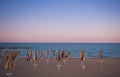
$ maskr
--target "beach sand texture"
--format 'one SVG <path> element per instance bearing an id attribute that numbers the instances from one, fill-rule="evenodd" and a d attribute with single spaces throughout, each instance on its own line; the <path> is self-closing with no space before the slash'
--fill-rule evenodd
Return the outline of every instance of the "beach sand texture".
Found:
<path id="1" fill-rule="evenodd" d="M 103 59 L 103 61 L 101 65 L 99 64 L 98 59 L 93 59 L 87 58 L 86 60 L 86 64 L 85 62 L 86 67 L 85 70 L 82 70 L 81 67 L 80 59 L 73 59 L 69 61 L 69 62 L 65 64 L 62 61 L 61 64 L 60 70 L 56 69 L 59 67 L 57 67 L 58 63 L 51 60 L 50 59 L 48 64 L 47 65 L 46 60 L 42 62 L 41 62 L 39 58 L 38 61 L 36 61 L 31 64 L 26 62 L 26 58 L 17 58 L 17 60 L 15 70 L 13 70 L 13 77 L 120 77 L 120 59 L 114 59 L 110 58 L 108 59 Z M 6 62 L 2 61 L 2 63 L 0 65 L 0 77 L 6 77 L 6 75 L 7 71 L 5 70 L 4 69 L 4 63 Z M 37 66 L 35 70 L 33 65 L 36 63 L 37 63 Z"/>

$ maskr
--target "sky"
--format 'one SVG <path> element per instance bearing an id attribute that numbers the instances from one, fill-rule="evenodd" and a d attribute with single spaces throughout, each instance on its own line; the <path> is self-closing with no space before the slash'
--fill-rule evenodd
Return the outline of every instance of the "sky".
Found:
<path id="1" fill-rule="evenodd" d="M 120 43 L 120 0 L 0 0 L 0 42 L 29 42 L 56 43 L 83 43 Z"/>

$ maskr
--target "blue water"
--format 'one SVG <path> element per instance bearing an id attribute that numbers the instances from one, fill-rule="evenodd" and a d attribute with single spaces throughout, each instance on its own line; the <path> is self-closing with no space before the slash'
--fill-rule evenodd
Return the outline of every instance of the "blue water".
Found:
<path id="1" fill-rule="evenodd" d="M 102 50 L 104 58 L 105 57 L 109 57 L 120 58 L 120 43 L 0 43 L 0 47 L 30 47 L 30 48 L 32 51 L 33 53 L 36 49 L 36 51 L 42 50 L 43 52 L 44 57 L 45 55 L 45 53 L 48 48 L 50 51 L 55 51 L 59 49 L 60 50 L 62 50 L 69 51 L 71 55 L 71 57 L 76 58 L 80 57 L 79 56 L 80 49 L 81 50 L 83 49 L 85 52 L 85 56 L 89 58 L 96 57 L 97 57 L 99 51 Z M 27 49 L 20 49 L 21 56 L 26 56 L 27 52 L 26 54 Z M 50 52 L 50 57 L 52 57 L 52 55 Z M 4 50 L 1 51 L 4 53 Z"/>

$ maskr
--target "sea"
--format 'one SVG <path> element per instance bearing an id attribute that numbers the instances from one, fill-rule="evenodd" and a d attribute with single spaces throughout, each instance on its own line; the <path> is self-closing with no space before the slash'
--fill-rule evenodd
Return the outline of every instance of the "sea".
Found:
<path id="1" fill-rule="evenodd" d="M 120 58 L 120 43 L 0 43 L 0 46 L 2 54 L 4 55 L 4 49 L 2 48 L 8 48 L 8 51 L 11 51 L 10 47 L 11 49 L 12 47 L 17 49 L 18 48 L 20 52 L 20 56 L 22 57 L 26 57 L 27 53 L 27 48 L 31 49 L 32 53 L 35 51 L 37 51 L 37 55 L 39 58 L 39 53 L 38 55 L 39 50 L 42 50 L 43 54 L 43 56 L 45 56 L 45 52 L 48 50 L 50 51 L 50 53 L 49 56 L 52 57 L 52 53 L 51 52 L 53 51 L 55 51 L 56 53 L 57 50 L 69 52 L 71 57 L 74 58 L 79 58 L 79 54 L 81 50 L 84 50 L 85 54 L 85 57 L 90 58 L 97 58 L 98 56 L 99 51 L 101 50 L 103 54 L 103 57 L 110 58 Z"/>

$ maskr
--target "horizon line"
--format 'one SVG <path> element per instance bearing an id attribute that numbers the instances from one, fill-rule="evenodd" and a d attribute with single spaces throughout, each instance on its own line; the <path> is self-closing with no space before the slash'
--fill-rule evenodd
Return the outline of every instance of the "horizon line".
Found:
<path id="1" fill-rule="evenodd" d="M 120 43 L 120 42 L 0 42 L 0 44 L 3 43 Z"/>

